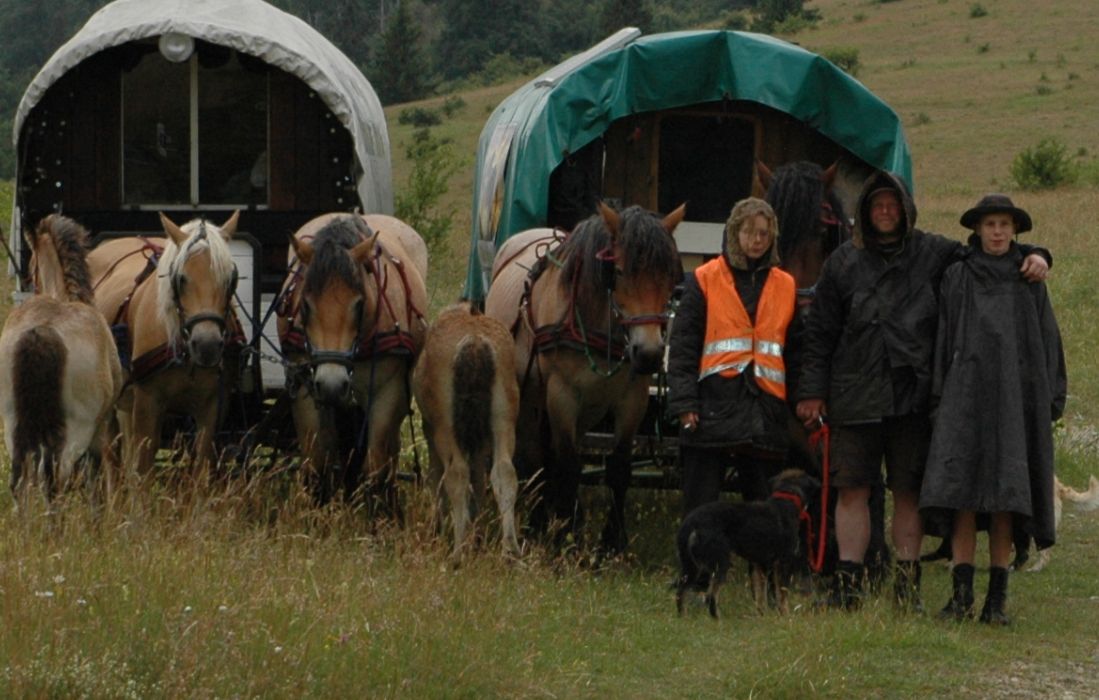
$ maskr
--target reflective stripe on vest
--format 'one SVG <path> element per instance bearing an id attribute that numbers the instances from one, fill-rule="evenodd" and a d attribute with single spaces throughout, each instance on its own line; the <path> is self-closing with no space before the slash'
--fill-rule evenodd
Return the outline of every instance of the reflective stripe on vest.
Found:
<path id="1" fill-rule="evenodd" d="M 699 381 L 714 374 L 731 377 L 741 374 L 751 363 L 754 368 L 752 373 L 761 388 L 777 397 L 785 399 L 786 394 L 784 361 L 782 357 L 786 331 L 793 317 L 796 301 L 796 285 L 789 274 L 774 267 L 769 271 L 757 306 L 756 321 L 753 325 L 736 290 L 732 272 L 723 259 L 719 257 L 696 269 L 695 274 L 707 304 L 706 333 L 699 369 Z"/>

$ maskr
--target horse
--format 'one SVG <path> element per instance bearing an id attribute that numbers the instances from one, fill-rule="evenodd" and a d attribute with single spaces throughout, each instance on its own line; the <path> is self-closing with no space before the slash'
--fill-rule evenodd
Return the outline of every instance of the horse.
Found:
<path id="1" fill-rule="evenodd" d="M 512 329 L 521 394 L 517 461 L 541 493 L 532 519 L 539 530 L 548 527 L 550 512 L 570 530 L 577 530 L 578 492 L 582 468 L 578 447 L 582 436 L 610 414 L 614 421 L 613 449 L 606 462 L 606 482 L 613 496 L 601 542 L 609 551 L 622 551 L 626 548 L 625 496 L 632 475 L 631 452 L 633 438 L 648 407 L 650 376 L 663 367 L 668 300 L 684 274 L 672 233 L 685 215 L 685 204 L 663 218 L 634 205 L 619 213 L 601 203 L 599 213 L 586 219 L 559 242 L 553 229 L 534 229 L 512 236 L 500 249 L 494 261 L 493 281 L 486 297 L 486 314 Z"/>
<path id="2" fill-rule="evenodd" d="M 410 372 L 423 344 L 425 332 L 427 249 L 418 233 L 402 221 L 387 215 L 324 214 L 306 223 L 293 235 L 288 256 L 288 273 L 278 301 L 278 323 L 281 349 L 288 362 L 287 381 L 297 437 L 311 467 L 314 493 L 320 503 L 329 501 L 341 487 L 350 496 L 355 494 L 365 471 L 371 509 L 378 503 L 392 515 L 400 516 L 395 482 L 402 420 L 410 413 Z"/>
<path id="3" fill-rule="evenodd" d="M 17 498 L 27 476 L 35 476 L 42 482 L 47 499 L 52 498 L 58 487 L 72 481 L 79 460 L 87 454 L 93 473 L 109 455 L 108 422 L 122 386 L 122 373 L 110 330 L 103 316 L 95 309 L 87 264 L 88 232 L 73 220 L 52 214 L 41 221 L 35 233 L 27 237 L 36 294 L 10 313 L 0 334 L 0 416 L 3 420 L 5 443 L 12 461 L 11 490 Z M 112 464 L 108 464 L 108 490 Z"/>
<path id="4" fill-rule="evenodd" d="M 149 474 L 160 442 L 164 418 L 169 412 L 189 415 L 195 422 L 195 464 L 205 466 L 214 460 L 214 435 L 228 382 L 235 380 L 234 373 L 224 370 L 226 345 L 240 339 L 240 329 L 230 308 L 238 276 L 228 244 L 236 229 L 239 212 L 234 212 L 220 228 L 206 219 L 195 219 L 180 227 L 161 212 L 160 221 L 167 240 L 162 241 L 136 236 L 105 241 L 88 253 L 88 265 L 94 281 L 95 305 L 111 324 L 127 383 L 117 406 L 126 463 L 135 465 L 139 475 Z"/>
<path id="5" fill-rule="evenodd" d="M 512 462 L 519 405 L 519 390 L 515 369 L 515 355 L 511 334 L 499 321 L 485 316 L 470 303 L 459 303 L 445 308 L 427 331 L 424 348 L 413 373 L 413 392 L 420 411 L 430 456 L 429 482 L 438 493 L 441 481 L 450 504 L 454 538 L 451 561 L 459 562 L 470 521 L 480 511 L 484 493 L 486 471 L 490 471 L 492 487 L 500 513 L 503 552 L 514 556 L 519 554 L 514 512 L 518 489 L 516 472 Z"/>

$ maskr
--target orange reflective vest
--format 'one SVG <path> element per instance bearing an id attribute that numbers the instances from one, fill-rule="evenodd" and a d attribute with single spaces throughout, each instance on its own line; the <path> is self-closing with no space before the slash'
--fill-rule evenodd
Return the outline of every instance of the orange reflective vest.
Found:
<path id="1" fill-rule="evenodd" d="M 696 269 L 695 274 L 707 304 L 705 339 L 699 369 L 699 381 L 713 374 L 732 377 L 741 373 L 752 363 L 757 384 L 767 392 L 781 399 L 786 397 L 785 370 L 783 352 L 787 329 L 793 317 L 796 303 L 796 286 L 792 276 L 776 267 L 771 268 L 758 301 L 754 326 L 737 292 L 732 272 L 724 260 L 720 256 Z"/>

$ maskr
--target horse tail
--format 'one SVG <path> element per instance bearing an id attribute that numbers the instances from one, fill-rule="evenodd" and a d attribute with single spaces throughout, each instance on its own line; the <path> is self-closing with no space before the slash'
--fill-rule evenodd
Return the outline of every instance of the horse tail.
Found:
<path id="1" fill-rule="evenodd" d="M 452 423 L 458 448 L 470 459 L 483 447 L 491 432 L 491 415 L 492 393 L 496 372 L 496 361 L 492 346 L 471 334 L 459 342 L 453 365 Z"/>
<path id="2" fill-rule="evenodd" d="M 60 453 L 64 440 L 64 411 L 62 403 L 62 384 L 67 356 L 66 348 L 60 334 L 52 327 L 40 326 L 31 329 L 20 337 L 15 346 L 12 372 L 16 425 L 13 435 L 13 461 L 20 461 L 32 454 L 37 454 L 49 470 Z"/>

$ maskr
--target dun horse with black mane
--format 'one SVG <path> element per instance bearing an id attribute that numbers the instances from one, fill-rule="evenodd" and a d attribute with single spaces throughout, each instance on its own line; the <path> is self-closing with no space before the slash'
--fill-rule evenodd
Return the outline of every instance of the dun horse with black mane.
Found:
<path id="1" fill-rule="evenodd" d="M 279 331 L 282 348 L 292 365 L 287 378 L 299 443 L 313 468 L 313 487 L 320 502 L 329 500 L 341 487 L 349 497 L 355 492 L 365 471 L 372 504 L 383 506 L 390 514 L 399 515 L 396 486 L 396 473 L 401 423 L 410 411 L 409 374 L 423 344 L 425 328 L 427 253 L 423 240 L 412 228 L 391 216 L 327 214 L 307 222 L 292 238 L 288 276 L 283 288 L 279 314 Z"/>
<path id="2" fill-rule="evenodd" d="M 682 279 L 682 268 L 672 234 L 686 212 L 683 206 L 663 218 L 634 205 L 619 213 L 602 204 L 600 213 L 583 221 L 560 242 L 553 229 L 535 229 L 513 236 L 499 250 L 494 265 L 494 279 L 486 299 L 486 313 L 513 329 L 521 397 L 517 459 L 526 475 L 536 477 L 540 500 L 535 512 L 535 527 L 546 527 L 551 516 L 575 530 L 582 465 L 578 451 L 580 438 L 610 414 L 614 420 L 614 448 L 607 460 L 606 480 L 614 498 L 603 534 L 604 547 L 621 552 L 627 545 L 624 517 L 625 497 L 632 474 L 631 451 L 634 436 L 648 405 L 650 376 L 662 368 L 668 303 L 674 287 Z"/>
<path id="3" fill-rule="evenodd" d="M 73 476 L 76 464 L 86 454 L 95 469 L 108 451 L 107 423 L 122 386 L 121 370 L 109 327 L 94 306 L 86 258 L 88 232 L 66 216 L 51 215 L 42 220 L 36 233 L 28 237 L 36 295 L 10 312 L 0 336 L 0 414 L 3 418 L 5 441 L 12 463 L 11 489 L 17 497 L 27 476 L 37 477 L 43 484 L 47 499 Z"/>

